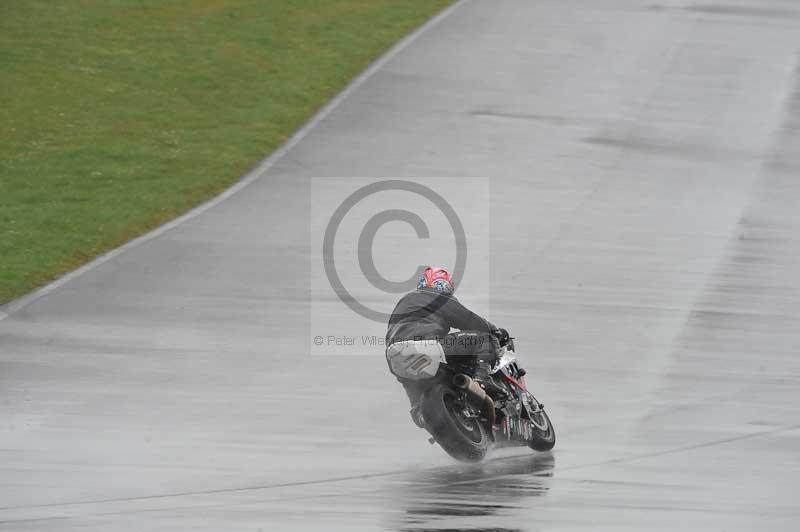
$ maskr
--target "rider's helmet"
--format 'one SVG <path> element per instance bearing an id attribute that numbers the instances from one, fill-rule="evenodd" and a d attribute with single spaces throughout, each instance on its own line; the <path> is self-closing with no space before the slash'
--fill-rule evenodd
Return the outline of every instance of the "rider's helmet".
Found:
<path id="1" fill-rule="evenodd" d="M 419 281 L 418 288 L 431 288 L 443 294 L 449 295 L 454 292 L 454 286 L 451 275 L 448 270 L 438 267 L 427 267 L 420 276 Z"/>

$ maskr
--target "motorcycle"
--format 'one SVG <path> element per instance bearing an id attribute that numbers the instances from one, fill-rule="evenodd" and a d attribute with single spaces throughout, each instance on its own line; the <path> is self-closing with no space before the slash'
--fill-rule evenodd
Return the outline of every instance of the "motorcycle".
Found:
<path id="1" fill-rule="evenodd" d="M 524 380 L 525 370 L 517 365 L 513 338 L 507 337 L 501 344 L 495 365 L 486 372 L 476 372 L 477 367 L 473 364 L 448 363 L 440 350 L 400 351 L 390 362 L 394 374 L 426 383 L 420 400 L 421 424 L 431 435 L 430 442 L 437 443 L 456 460 L 475 462 L 481 461 L 491 447 L 527 446 L 536 451 L 549 451 L 555 446 L 555 430 L 542 404 L 528 390 Z"/>

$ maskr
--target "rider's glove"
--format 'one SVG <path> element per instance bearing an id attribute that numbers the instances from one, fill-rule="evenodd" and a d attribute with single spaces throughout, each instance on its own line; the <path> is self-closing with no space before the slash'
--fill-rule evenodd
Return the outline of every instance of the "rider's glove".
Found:
<path id="1" fill-rule="evenodd" d="M 507 330 L 503 328 L 496 328 L 492 333 L 496 336 L 500 345 L 503 346 L 507 345 L 509 340 L 510 336 Z"/>

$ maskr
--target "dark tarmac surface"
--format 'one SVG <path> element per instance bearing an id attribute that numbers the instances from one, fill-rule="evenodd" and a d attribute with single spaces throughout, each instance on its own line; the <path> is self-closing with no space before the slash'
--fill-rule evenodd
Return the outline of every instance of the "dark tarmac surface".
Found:
<path id="1" fill-rule="evenodd" d="M 6 306 L 0 320 L 0 530 L 240 531 L 275 530 L 493 530 L 797 530 L 800 517 L 800 178 L 800 4 L 780 0 L 709 2 L 470 0 L 458 4 L 374 67 L 286 149 L 225 198 L 36 295 Z M 371 178 L 482 177 L 489 190 L 487 237 L 471 243 L 492 252 L 486 279 L 492 298 L 465 286 L 461 298 L 516 334 L 531 388 L 546 405 L 560 438 L 552 455 L 505 449 L 478 466 L 457 465 L 410 423 L 404 394 L 388 374 L 380 347 L 350 356 L 324 356 L 309 346 L 317 327 L 350 327 L 347 309 L 335 298 L 316 298 L 308 286 L 321 280 L 312 245 L 326 206 L 312 201 L 314 183 L 345 191 L 344 176 Z M 401 280 L 423 257 L 404 262 L 391 242 L 408 236 L 408 228 L 396 223 L 381 230 L 375 241 L 376 264 L 386 277 Z M 471 200 L 469 188 L 453 187 L 448 200 Z M 372 322 L 363 332 L 382 336 L 384 327 Z M 358 233 L 343 225 L 341 238 L 355 241 Z"/>

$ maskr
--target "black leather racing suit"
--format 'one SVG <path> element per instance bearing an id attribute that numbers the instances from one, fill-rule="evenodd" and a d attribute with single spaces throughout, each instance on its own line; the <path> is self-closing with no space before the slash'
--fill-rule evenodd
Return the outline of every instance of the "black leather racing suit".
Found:
<path id="1" fill-rule="evenodd" d="M 397 304 L 389 320 L 386 338 L 386 345 L 403 340 L 442 339 L 454 328 L 463 331 L 472 331 L 480 333 L 491 333 L 497 330 L 491 323 L 463 306 L 454 296 L 445 295 L 428 288 L 422 288 L 404 295 Z"/>
<path id="2" fill-rule="evenodd" d="M 446 357 L 449 361 L 454 356 L 468 356 L 486 362 L 489 366 L 493 365 L 499 345 L 496 336 L 498 329 L 487 320 L 469 310 L 453 296 L 442 294 L 433 289 L 421 288 L 402 297 L 396 306 L 389 320 L 386 341 L 387 347 L 394 342 L 412 340 L 430 340 L 435 339 L 441 342 Z M 404 386 L 412 404 L 416 404 L 421 392 L 420 383 L 398 379 Z M 473 341 L 463 342 L 460 337 L 466 334 L 472 337 Z M 461 333 L 450 333 L 451 328 L 460 330 Z"/>

